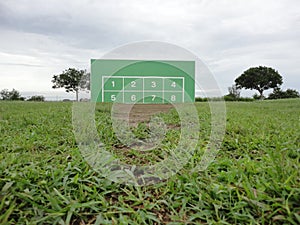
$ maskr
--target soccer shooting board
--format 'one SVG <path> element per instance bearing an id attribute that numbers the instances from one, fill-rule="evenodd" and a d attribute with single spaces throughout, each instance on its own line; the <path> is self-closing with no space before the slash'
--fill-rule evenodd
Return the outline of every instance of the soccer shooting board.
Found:
<path id="1" fill-rule="evenodd" d="M 92 102 L 113 102 L 131 104 L 141 103 L 142 104 L 156 104 L 173 103 L 171 104 L 190 102 L 194 102 L 195 92 L 195 61 L 174 61 L 150 60 L 119 60 L 97 59 L 91 59 L 91 98 Z"/>

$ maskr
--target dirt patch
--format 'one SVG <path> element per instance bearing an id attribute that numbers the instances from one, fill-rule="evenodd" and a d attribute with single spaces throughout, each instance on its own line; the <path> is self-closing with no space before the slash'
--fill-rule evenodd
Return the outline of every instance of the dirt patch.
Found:
<path id="1" fill-rule="evenodd" d="M 163 113 L 167 113 L 170 109 L 174 108 L 174 106 L 170 104 L 134 104 L 136 105 L 128 104 L 115 104 L 114 106 L 113 115 L 115 118 L 120 119 L 126 120 L 129 119 L 129 125 L 132 126 L 136 126 L 138 123 L 143 122 L 149 122 L 151 117 L 152 116 L 156 114 Z"/>

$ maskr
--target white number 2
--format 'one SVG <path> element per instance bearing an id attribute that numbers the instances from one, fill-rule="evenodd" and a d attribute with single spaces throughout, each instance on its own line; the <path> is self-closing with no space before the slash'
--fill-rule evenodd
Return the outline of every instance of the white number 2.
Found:
<path id="1" fill-rule="evenodd" d="M 136 87 L 136 81 L 131 81 L 131 87 Z"/>

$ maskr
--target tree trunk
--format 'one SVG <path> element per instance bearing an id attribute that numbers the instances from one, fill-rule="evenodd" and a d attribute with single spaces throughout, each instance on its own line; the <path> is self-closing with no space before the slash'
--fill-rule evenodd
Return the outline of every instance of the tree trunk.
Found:
<path id="1" fill-rule="evenodd" d="M 76 100 L 78 103 L 78 90 L 76 90 Z"/>
<path id="2" fill-rule="evenodd" d="M 258 90 L 260 94 L 260 100 L 263 100 L 264 96 L 263 95 L 263 90 Z"/>

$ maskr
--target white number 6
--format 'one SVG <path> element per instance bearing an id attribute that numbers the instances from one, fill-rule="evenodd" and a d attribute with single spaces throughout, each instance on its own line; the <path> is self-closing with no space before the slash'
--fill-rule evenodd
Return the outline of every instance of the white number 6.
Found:
<path id="1" fill-rule="evenodd" d="M 136 101 L 136 95 L 131 95 L 131 101 Z"/>

